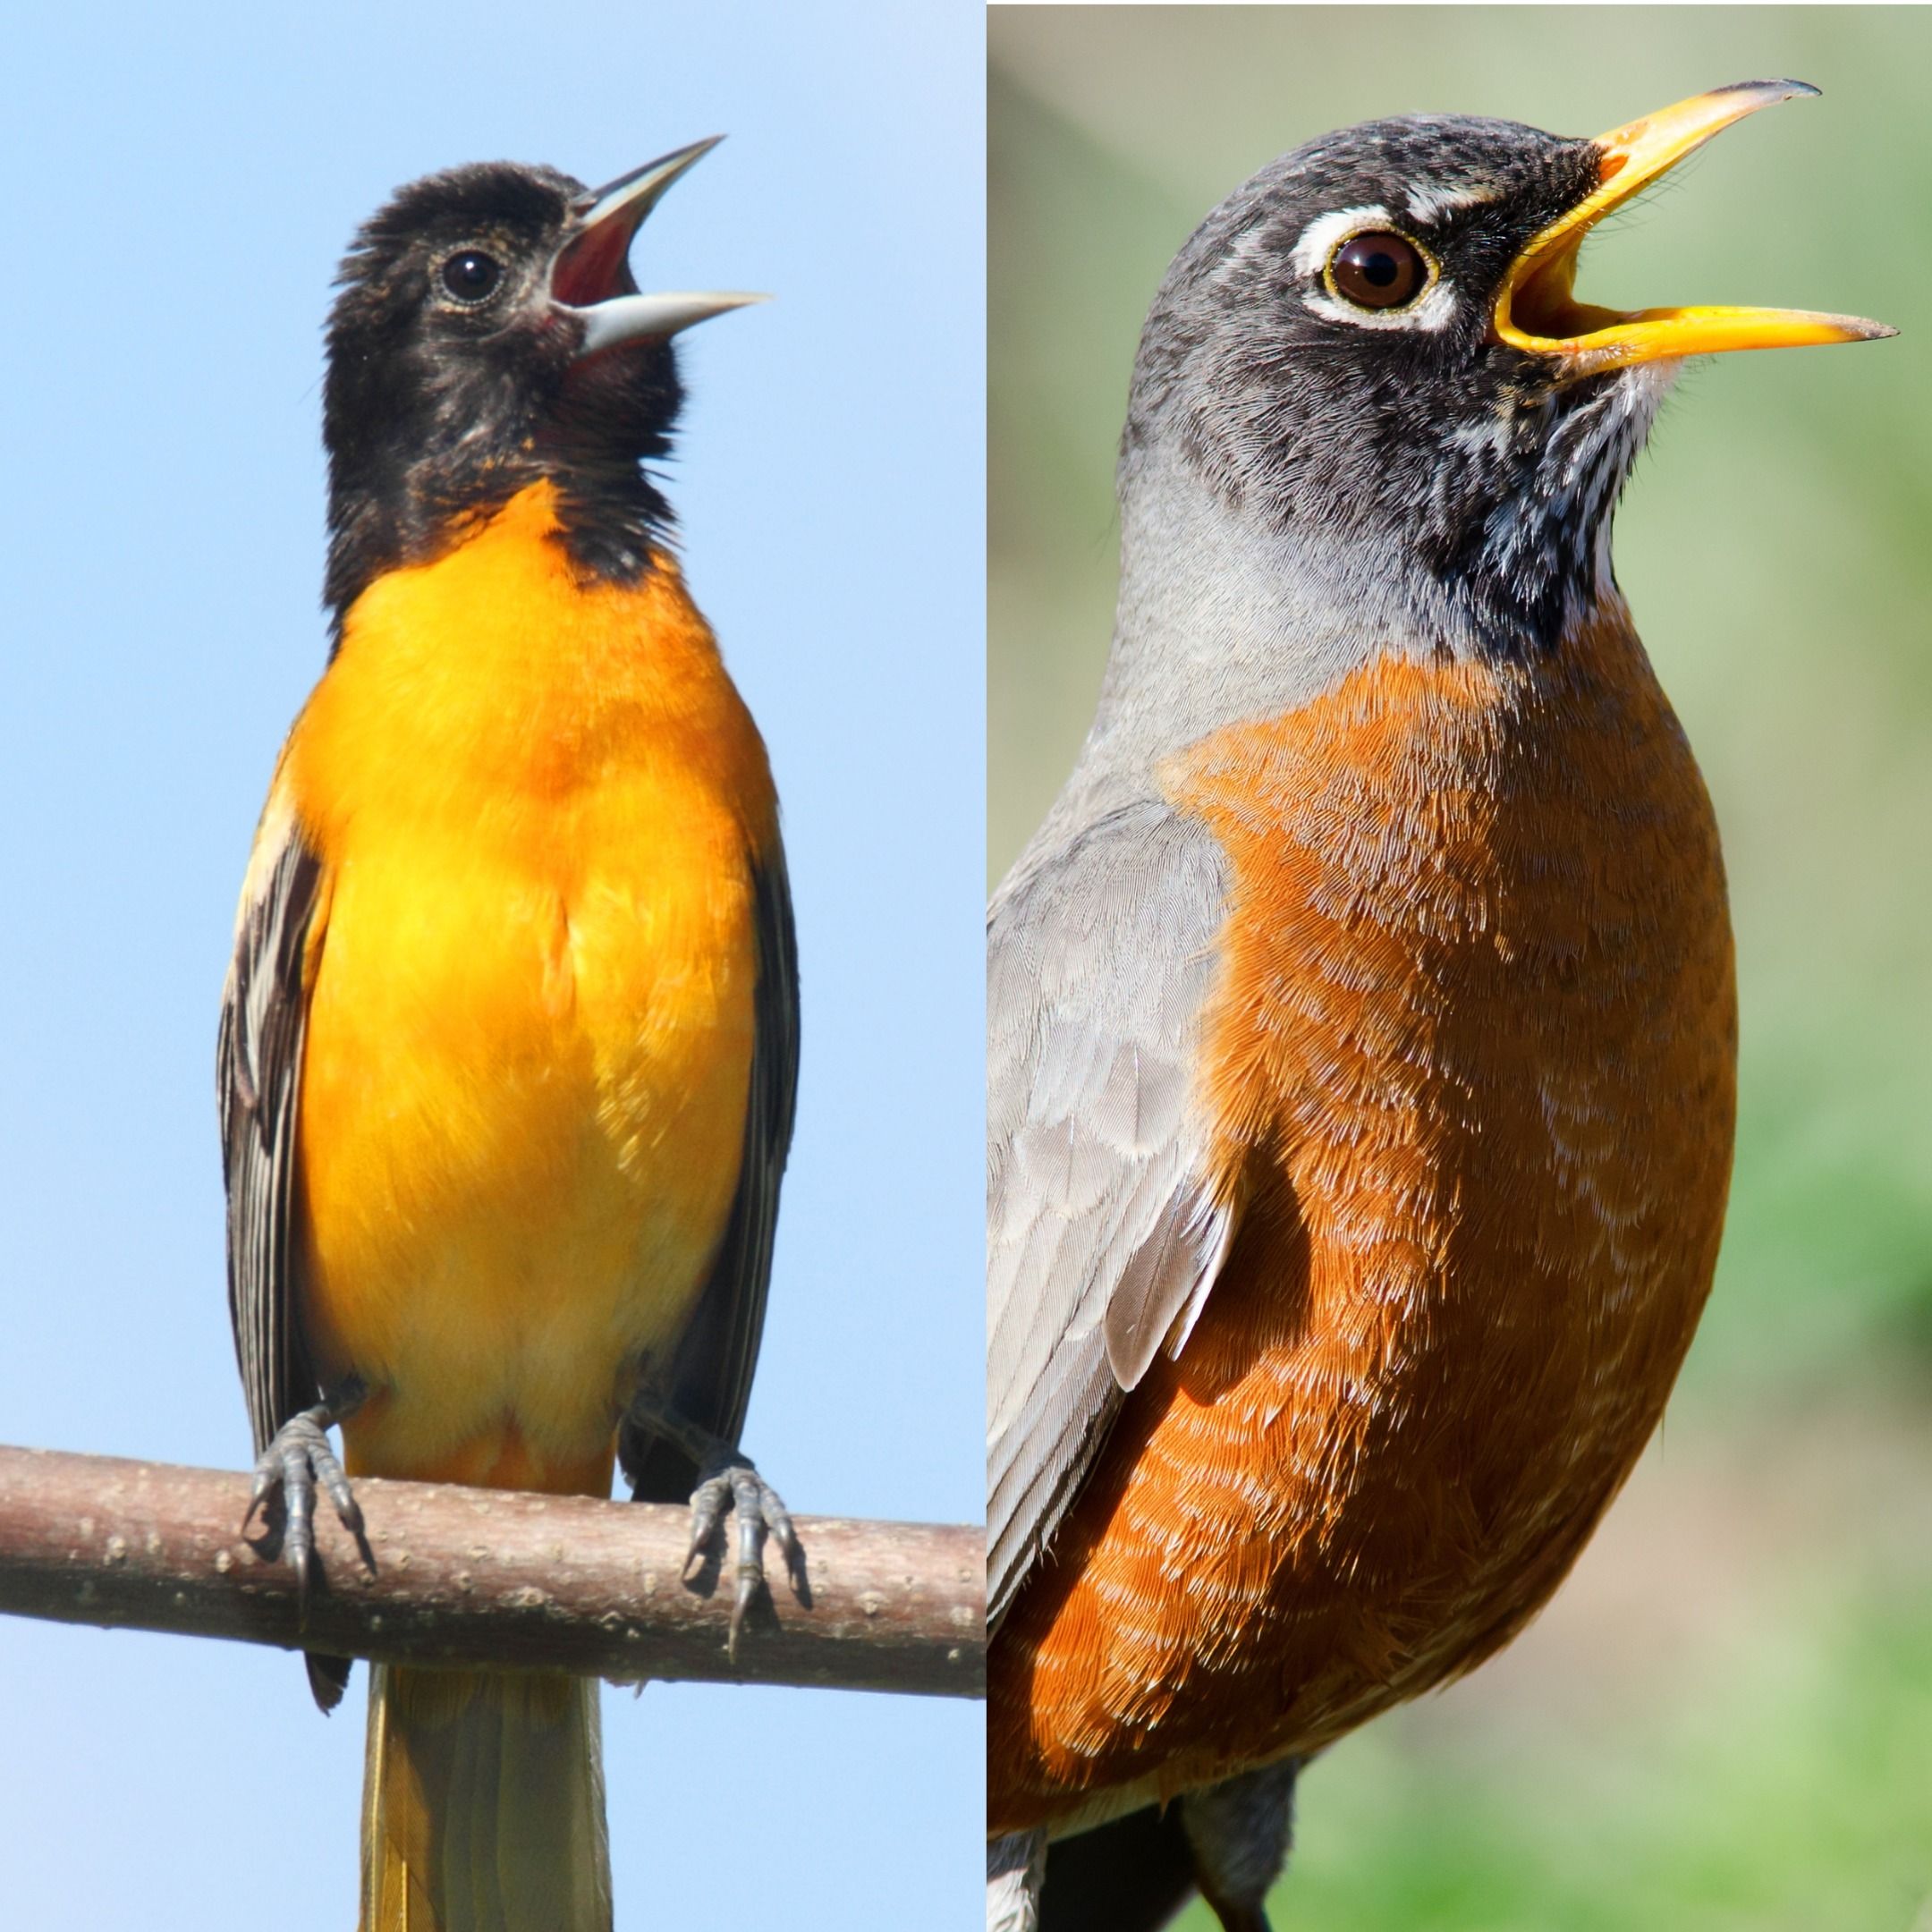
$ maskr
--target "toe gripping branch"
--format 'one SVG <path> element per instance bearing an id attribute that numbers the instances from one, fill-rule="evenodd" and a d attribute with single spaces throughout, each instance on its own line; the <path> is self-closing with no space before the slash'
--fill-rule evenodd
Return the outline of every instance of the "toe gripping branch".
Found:
<path id="1" fill-rule="evenodd" d="M 315 1493 L 318 1484 L 357 1544 L 365 1564 L 373 1572 L 376 1564 L 365 1534 L 362 1513 L 326 1432 L 360 1408 L 368 1391 L 359 1377 L 351 1377 L 315 1406 L 299 1412 L 283 1424 L 256 1462 L 249 1502 L 241 1526 L 244 1537 L 259 1510 L 267 1525 L 278 1499 L 284 1507 L 281 1550 L 294 1572 L 304 1623 L 309 1598 L 314 1548 L 313 1522 Z"/>
<path id="2" fill-rule="evenodd" d="M 736 1514 L 738 1535 L 734 1594 L 726 1650 L 734 1662 L 745 1616 L 767 1582 L 762 1556 L 767 1534 L 775 1540 L 784 1555 L 793 1597 L 809 1608 L 811 1599 L 804 1551 L 782 1498 L 759 1473 L 751 1459 L 734 1445 L 691 1425 L 674 1412 L 640 1399 L 632 1404 L 629 1421 L 676 1444 L 697 1463 L 698 1479 L 691 1496 L 691 1526 L 682 1579 L 690 1588 L 706 1589 L 705 1572 L 713 1561 L 722 1563 L 724 1549 L 723 1519 L 728 1507 Z"/>
<path id="3" fill-rule="evenodd" d="M 691 1496 L 691 1534 L 684 1567 L 685 1580 L 690 1581 L 712 1554 L 713 1541 L 722 1538 L 722 1519 L 728 1502 L 739 1522 L 736 1581 L 727 1645 L 728 1653 L 734 1661 L 745 1614 L 766 1582 L 762 1550 L 768 1531 L 783 1551 L 794 1596 L 809 1606 L 809 1597 L 803 1550 L 781 1497 L 759 1474 L 750 1457 L 720 1442 L 700 1464 L 699 1483 Z"/>

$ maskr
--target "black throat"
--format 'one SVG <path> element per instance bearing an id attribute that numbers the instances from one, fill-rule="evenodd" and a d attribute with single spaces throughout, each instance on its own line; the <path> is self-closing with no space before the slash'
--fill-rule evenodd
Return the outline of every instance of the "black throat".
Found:
<path id="1" fill-rule="evenodd" d="M 1573 623 L 1616 588 L 1610 555 L 1611 526 L 1618 499 L 1644 444 L 1670 378 L 1657 369 L 1647 367 L 1590 379 L 1572 388 L 1544 394 L 1533 407 L 1502 408 L 1487 419 L 1464 419 L 1437 448 L 1435 487 L 1416 521 L 1417 557 L 1462 615 L 1486 655 L 1508 658 L 1553 650 Z"/>
<path id="2" fill-rule="evenodd" d="M 674 527 L 671 506 L 645 464 L 668 456 L 682 394 L 670 347 L 661 344 L 598 359 L 617 367 L 548 368 L 528 358 L 506 357 L 509 366 L 465 369 L 449 381 L 410 357 L 332 357 L 324 424 L 330 467 L 329 545 L 324 596 L 332 618 L 332 651 L 348 609 L 377 576 L 396 567 L 428 563 L 449 550 L 521 491 L 547 479 L 555 487 L 561 544 L 585 578 L 629 584 L 640 579 Z"/>
<path id="3" fill-rule="evenodd" d="M 667 456 L 682 398 L 674 349 L 666 339 L 640 339 L 582 358 L 583 326 L 550 295 L 555 263 L 584 193 L 580 183 L 549 168 L 490 162 L 453 169 L 406 186 L 360 229 L 343 264 L 327 331 L 323 434 L 329 462 L 329 550 L 324 593 L 337 633 L 354 600 L 385 571 L 434 561 L 524 489 L 547 479 L 556 489 L 561 545 L 587 578 L 635 582 L 671 530 L 671 509 L 644 465 Z M 493 272 L 474 300 L 448 274 L 468 256 Z"/>

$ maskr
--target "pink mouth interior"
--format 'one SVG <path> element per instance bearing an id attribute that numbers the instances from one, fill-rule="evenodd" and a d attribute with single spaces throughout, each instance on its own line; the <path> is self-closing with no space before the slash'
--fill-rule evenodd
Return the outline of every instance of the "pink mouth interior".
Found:
<path id="1" fill-rule="evenodd" d="M 552 299 L 572 307 L 589 307 L 618 292 L 626 271 L 626 259 L 635 227 L 621 219 L 606 221 L 580 234 L 564 247 L 552 271 L 551 288 Z"/>

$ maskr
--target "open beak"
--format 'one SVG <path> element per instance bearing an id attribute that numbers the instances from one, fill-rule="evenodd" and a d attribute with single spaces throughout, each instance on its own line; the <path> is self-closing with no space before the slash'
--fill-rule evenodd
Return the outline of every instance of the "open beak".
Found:
<path id="1" fill-rule="evenodd" d="M 1870 340 L 1897 334 L 1886 325 L 1851 317 L 1768 309 L 1707 306 L 1620 311 L 1576 301 L 1572 293 L 1579 250 L 1590 228 L 1722 130 L 1763 106 L 1819 91 L 1797 80 L 1741 82 L 1690 98 L 1599 138 L 1600 185 L 1534 239 L 1513 265 L 1496 302 L 1493 321 L 1497 339 L 1518 349 L 1561 360 L 1570 378 L 1656 360 L 1729 351 Z"/>
<path id="2" fill-rule="evenodd" d="M 580 199 L 572 210 L 577 225 L 559 250 L 551 272 L 551 301 L 580 319 L 584 331 L 579 360 L 622 344 L 646 339 L 664 339 L 710 317 L 769 299 L 762 294 L 719 292 L 640 293 L 628 265 L 629 250 L 637 232 L 667 189 L 724 139 L 716 136 L 681 148 Z"/>

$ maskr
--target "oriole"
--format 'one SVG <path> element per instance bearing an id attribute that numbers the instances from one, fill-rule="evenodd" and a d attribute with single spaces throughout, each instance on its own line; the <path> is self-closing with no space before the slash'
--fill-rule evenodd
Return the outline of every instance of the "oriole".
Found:
<path id="1" fill-rule="evenodd" d="M 246 875 L 218 1052 L 233 1326 L 258 1457 L 255 1502 L 285 1501 L 285 1550 L 306 1582 L 315 1483 L 356 1523 L 348 1479 L 365 1474 L 606 1495 L 619 1455 L 640 1498 L 694 1501 L 693 1548 L 734 1501 L 741 1527 L 737 1619 L 755 1586 L 764 1530 L 797 1554 L 784 1505 L 735 1449 L 759 1342 L 781 1177 L 792 1131 L 798 1037 L 792 927 L 775 798 L 764 747 L 669 548 L 670 510 L 642 463 L 665 453 L 682 397 L 671 337 L 753 296 L 639 293 L 626 258 L 639 225 L 710 141 L 672 153 L 596 194 L 544 167 L 468 165 L 408 186 L 361 229 L 344 264 L 327 337 L 331 660 L 283 748 Z M 612 1923 L 595 1686 L 571 1679 L 376 1668 L 369 1710 L 361 1912 L 365 1929 L 606 1928 Z M 346 1662 L 309 1659 L 323 1707 L 341 1698 Z"/>

